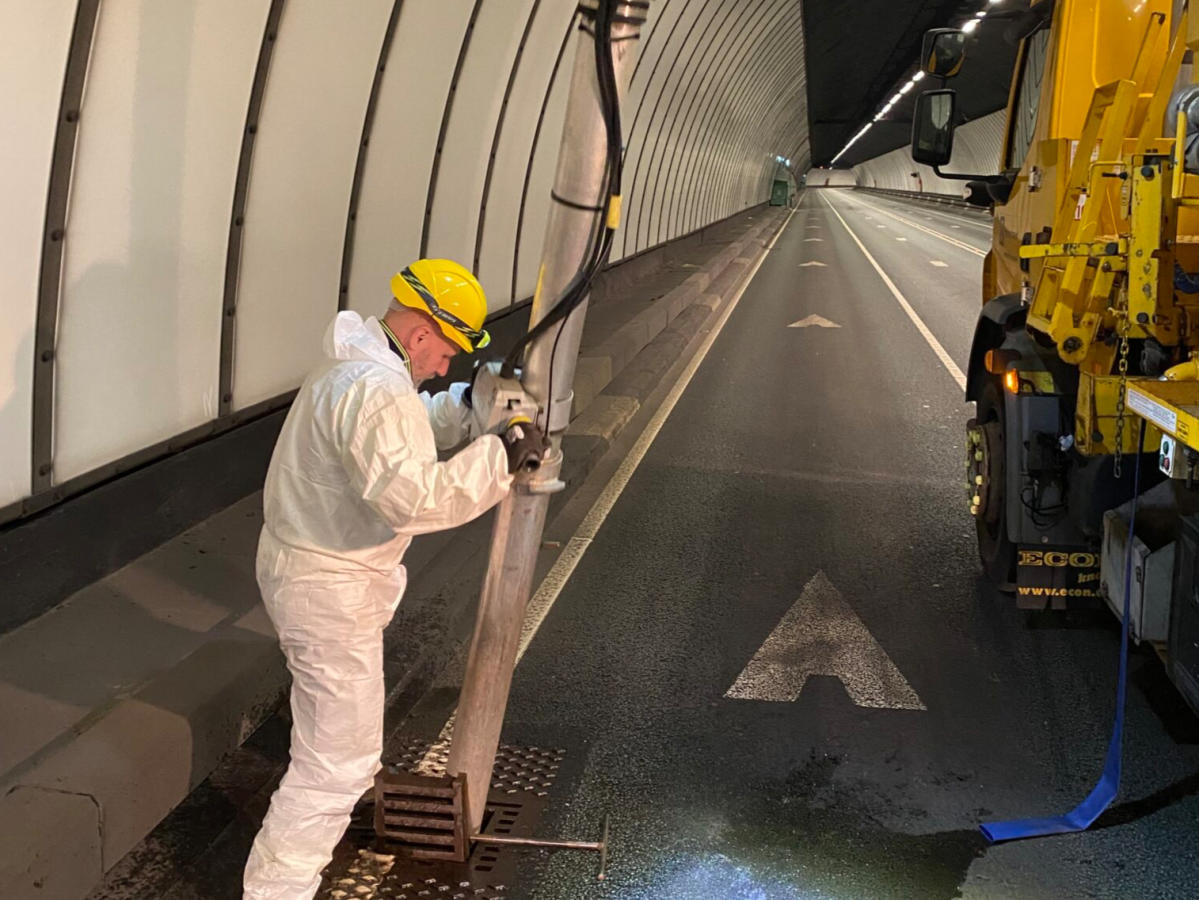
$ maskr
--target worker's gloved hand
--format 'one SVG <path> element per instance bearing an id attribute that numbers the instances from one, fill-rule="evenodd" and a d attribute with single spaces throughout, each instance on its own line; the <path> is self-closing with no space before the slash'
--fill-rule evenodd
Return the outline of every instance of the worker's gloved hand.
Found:
<path id="1" fill-rule="evenodd" d="M 522 416 L 509 420 L 501 435 L 508 459 L 508 469 L 510 474 L 533 471 L 539 468 L 549 445 L 544 435 L 537 425 L 526 417 Z"/>

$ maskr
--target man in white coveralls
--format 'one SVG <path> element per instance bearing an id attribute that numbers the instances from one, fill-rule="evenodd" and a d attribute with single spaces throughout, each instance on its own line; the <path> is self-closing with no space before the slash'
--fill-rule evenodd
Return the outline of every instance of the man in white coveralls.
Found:
<path id="1" fill-rule="evenodd" d="M 485 434 L 442 463 L 436 453 L 462 444 L 471 428 L 470 389 L 464 382 L 434 396 L 417 391 L 423 380 L 446 374 L 451 357 L 487 346 L 485 293 L 469 270 L 448 260 L 419 260 L 391 279 L 393 301 L 382 320 L 340 312 L 324 334 L 324 358 L 301 386 L 275 446 L 264 489 L 264 521 L 256 562 L 258 584 L 291 673 L 291 760 L 251 850 L 244 873 L 245 900 L 308 900 L 318 890 L 321 872 L 348 825 L 353 808 L 380 768 L 384 698 L 382 635 L 403 594 L 407 576 L 401 560 L 414 535 L 456 527 L 483 513 L 507 495 L 514 472 L 542 452 L 545 439 L 525 418 L 507 423 L 501 435 Z"/>

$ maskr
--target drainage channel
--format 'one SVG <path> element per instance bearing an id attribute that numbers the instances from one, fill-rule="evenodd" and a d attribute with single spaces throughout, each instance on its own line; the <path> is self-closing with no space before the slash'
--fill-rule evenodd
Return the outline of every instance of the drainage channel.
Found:
<path id="1" fill-rule="evenodd" d="M 536 840 L 537 828 L 550 801 L 550 794 L 566 753 L 562 749 L 500 745 L 496 758 L 481 835 L 474 843 L 465 862 L 417 859 L 396 853 L 375 834 L 373 803 L 362 804 L 323 878 L 317 900 L 423 900 L 427 898 L 450 898 L 454 900 L 511 900 L 520 862 L 531 858 L 526 847 L 487 842 L 487 834 L 502 839 Z M 412 739 L 405 744 L 386 768 L 393 773 L 428 774 L 431 741 Z M 430 760 L 444 773 L 444 754 L 439 758 L 435 750 Z"/>

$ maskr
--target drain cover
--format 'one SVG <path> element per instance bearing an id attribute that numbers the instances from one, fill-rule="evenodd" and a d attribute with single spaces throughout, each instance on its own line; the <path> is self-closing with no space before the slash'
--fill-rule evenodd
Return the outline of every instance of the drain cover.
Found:
<path id="1" fill-rule="evenodd" d="M 519 860 L 529 856 L 529 849 L 487 843 L 485 837 L 474 843 L 465 862 L 429 857 L 445 847 L 446 828 L 429 829 L 438 837 L 431 845 L 432 854 L 408 855 L 412 852 L 375 836 L 375 817 L 381 813 L 376 802 L 358 808 L 347 838 L 339 847 L 325 875 L 317 900 L 425 900 L 429 898 L 451 898 L 455 900 L 509 900 Z M 500 745 L 481 831 L 499 836 L 533 837 L 566 752 L 559 749 Z M 429 741 L 410 741 L 379 777 L 404 792 L 405 776 L 429 770 Z M 439 778 L 423 777 L 411 780 L 426 788 L 434 781 L 443 789 L 443 796 L 415 798 L 417 803 L 439 804 L 433 815 L 444 816 L 453 803 L 453 779 L 444 775 L 444 759 L 434 761 Z M 427 822 L 412 825 L 399 820 L 394 824 L 402 830 L 426 829 Z"/>

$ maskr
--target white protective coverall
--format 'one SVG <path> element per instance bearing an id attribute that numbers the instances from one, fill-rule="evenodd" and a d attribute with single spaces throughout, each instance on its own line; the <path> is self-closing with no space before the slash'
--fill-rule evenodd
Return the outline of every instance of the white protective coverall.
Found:
<path id="1" fill-rule="evenodd" d="M 291 673 L 291 760 L 250 853 L 244 875 L 245 900 L 307 900 L 317 892 L 321 872 L 348 825 L 352 809 L 380 768 L 384 697 L 382 633 L 398 605 L 407 579 L 401 560 L 414 535 L 452 528 L 477 517 L 504 497 L 511 484 L 504 447 L 498 435 L 483 435 L 447 461 L 438 462 L 437 449 L 449 449 L 468 437 L 469 410 L 462 402 L 463 383 L 435 396 L 417 392 L 404 361 L 390 348 L 378 321 L 342 311 L 324 337 L 325 360 L 305 379 L 282 429 L 269 467 L 264 494 L 265 519 L 257 553 L 257 579 Z"/>

